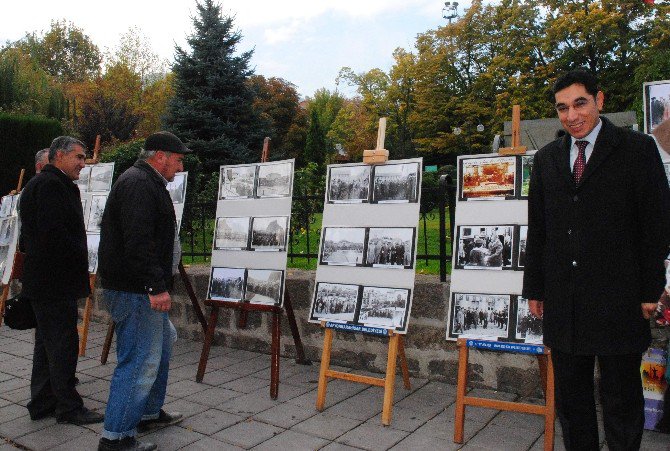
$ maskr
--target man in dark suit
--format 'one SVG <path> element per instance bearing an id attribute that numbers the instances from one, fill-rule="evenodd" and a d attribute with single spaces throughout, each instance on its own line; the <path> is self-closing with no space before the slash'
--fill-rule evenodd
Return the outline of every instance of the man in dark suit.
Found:
<path id="1" fill-rule="evenodd" d="M 49 152 L 49 162 L 26 186 L 21 195 L 20 217 L 22 224 L 22 237 L 26 255 L 22 283 L 22 295 L 30 301 L 37 321 L 31 380 L 31 399 L 27 406 L 31 419 L 35 420 L 55 414 L 59 423 L 85 424 L 101 422 L 104 415 L 84 408 L 82 399 L 75 389 L 75 374 L 78 356 L 77 299 L 85 297 L 89 294 L 88 261 L 87 244 L 79 189 L 74 183 L 85 164 L 85 145 L 72 137 L 62 136 L 53 140 Z"/>
<path id="2" fill-rule="evenodd" d="M 538 151 L 535 156 L 529 194 L 527 243 L 523 293 L 533 314 L 544 319 L 544 343 L 551 348 L 556 382 L 556 402 L 566 448 L 570 450 L 598 450 L 599 445 L 594 394 L 594 363 L 597 357 L 600 373 L 600 390 L 606 440 L 610 450 L 639 449 L 644 423 L 643 398 L 640 374 L 641 355 L 650 344 L 649 318 L 664 287 L 664 261 L 670 238 L 670 191 L 656 146 L 650 137 L 618 127 L 599 115 L 604 103 L 604 95 L 598 88 L 595 76 L 583 70 L 574 70 L 558 78 L 553 89 L 556 111 L 567 134 Z"/>

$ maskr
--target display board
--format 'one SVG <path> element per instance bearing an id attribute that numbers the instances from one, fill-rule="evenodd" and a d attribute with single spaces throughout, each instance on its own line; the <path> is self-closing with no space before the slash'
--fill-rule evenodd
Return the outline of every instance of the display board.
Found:
<path id="1" fill-rule="evenodd" d="M 166 188 L 169 193 L 172 200 L 175 212 L 176 222 L 176 233 L 179 234 L 181 226 L 185 202 L 188 177 L 188 171 L 176 173 L 174 179 L 166 185 Z"/>
<path id="2" fill-rule="evenodd" d="M 399 333 L 406 333 L 412 305 L 415 275 L 417 230 L 420 206 L 422 158 L 392 161 L 378 165 L 357 164 L 329 165 L 328 171 L 316 281 L 310 311 L 310 322 L 318 323 L 326 321 L 392 329 Z"/>
<path id="3" fill-rule="evenodd" d="M 644 133 L 652 133 L 656 126 L 665 120 L 670 119 L 670 80 L 647 82 L 643 83 L 644 117 Z"/>
<path id="4" fill-rule="evenodd" d="M 87 235 L 88 257 L 89 266 L 88 270 L 90 274 L 96 274 L 98 265 L 98 248 L 100 240 L 100 227 L 108 195 L 111 189 L 115 162 L 108 163 L 88 164 L 81 170 L 79 178 L 73 182 L 79 187 L 86 231 Z"/>
<path id="5" fill-rule="evenodd" d="M 3 196 L 0 205 L 0 282 L 3 284 L 8 284 L 10 280 L 19 236 L 20 223 L 17 210 L 20 194 Z"/>
<path id="6" fill-rule="evenodd" d="M 509 342 L 542 343 L 542 321 L 529 313 L 528 300 L 521 297 L 527 233 L 527 202 L 534 150 L 520 156 L 476 155 L 458 157 L 458 193 L 454 222 L 455 237 L 452 261 L 451 287 L 447 339 L 468 338 Z"/>
<path id="7" fill-rule="evenodd" d="M 221 166 L 220 173 L 215 227 L 212 248 L 211 271 L 207 299 L 281 306 L 283 301 L 287 256 L 287 247 L 290 225 L 294 168 L 294 159 L 264 163 Z"/>

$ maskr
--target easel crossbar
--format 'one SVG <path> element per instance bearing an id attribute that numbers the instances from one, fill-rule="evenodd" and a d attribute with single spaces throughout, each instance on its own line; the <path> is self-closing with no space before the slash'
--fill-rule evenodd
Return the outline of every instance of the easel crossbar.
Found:
<path id="1" fill-rule="evenodd" d="M 349 373 L 332 370 L 327 370 L 325 373 L 326 377 L 345 380 L 352 382 L 356 382 L 365 384 L 370 385 L 384 387 L 385 385 L 385 378 L 380 378 Z"/>
<path id="2" fill-rule="evenodd" d="M 546 414 L 547 410 L 546 406 L 524 403 L 513 402 L 476 397 L 466 396 L 463 401 L 464 404 L 474 406 L 499 410 L 512 411 L 531 414 L 544 415 Z"/>

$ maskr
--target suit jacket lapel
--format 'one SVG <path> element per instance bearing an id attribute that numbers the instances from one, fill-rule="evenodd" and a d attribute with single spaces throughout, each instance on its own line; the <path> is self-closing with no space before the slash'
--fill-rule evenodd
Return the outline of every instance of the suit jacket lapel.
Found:
<path id="1" fill-rule="evenodd" d="M 605 118 L 601 118 L 603 124 L 595 143 L 593 151 L 587 163 L 579 185 L 583 185 L 588 179 L 597 169 L 600 164 L 605 161 L 615 148 L 616 140 L 616 130 L 613 124 Z"/>
<path id="2" fill-rule="evenodd" d="M 556 166 L 557 171 L 566 184 L 573 190 L 575 186 L 571 168 L 570 167 L 570 153 L 571 137 L 566 134 L 561 142 L 559 147 L 554 148 L 553 157 L 554 163 Z"/>

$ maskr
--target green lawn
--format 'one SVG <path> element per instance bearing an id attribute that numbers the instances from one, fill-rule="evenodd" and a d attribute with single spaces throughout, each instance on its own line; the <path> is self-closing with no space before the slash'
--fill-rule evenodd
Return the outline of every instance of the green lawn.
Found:
<path id="1" fill-rule="evenodd" d="M 439 255 L 439 218 L 438 211 L 434 210 L 426 216 L 426 221 L 420 220 L 418 226 L 417 254 Z M 309 246 L 309 253 L 317 254 L 319 246 L 319 232 L 321 228 L 322 214 L 318 213 L 313 216 L 314 222 L 309 225 L 309 244 L 307 238 L 307 230 L 303 228 L 292 236 L 289 245 L 289 253 L 307 255 Z M 207 220 L 203 231 L 202 226 L 195 230 L 193 237 L 182 229 L 182 248 L 185 253 L 190 251 L 193 240 L 195 252 L 211 251 L 214 224 L 214 220 Z M 317 259 L 304 257 L 289 257 L 287 266 L 291 268 L 315 270 L 317 266 Z M 417 259 L 416 270 L 418 274 L 439 274 L 439 260 L 433 260 Z M 183 260 L 185 264 L 198 263 L 209 263 L 211 258 L 199 256 L 191 257 L 185 256 Z M 451 256 L 451 245 L 449 240 L 447 246 L 447 254 Z M 447 271 L 450 272 L 451 260 L 447 266 Z M 449 230 L 447 221 L 447 235 Z"/>

